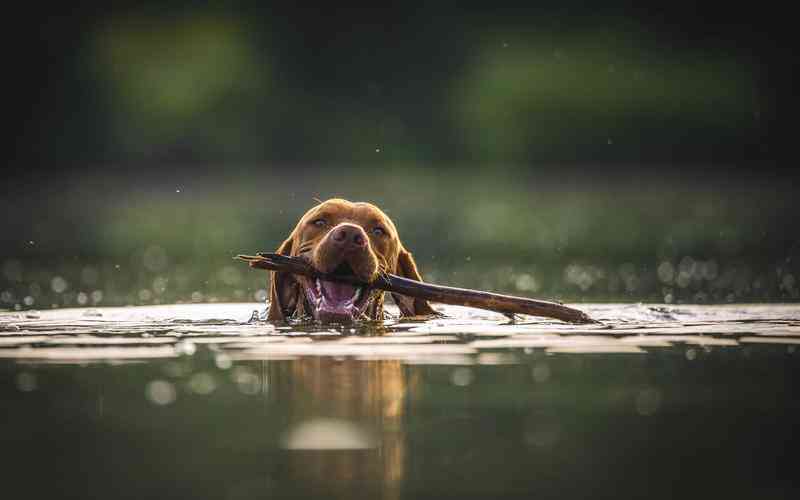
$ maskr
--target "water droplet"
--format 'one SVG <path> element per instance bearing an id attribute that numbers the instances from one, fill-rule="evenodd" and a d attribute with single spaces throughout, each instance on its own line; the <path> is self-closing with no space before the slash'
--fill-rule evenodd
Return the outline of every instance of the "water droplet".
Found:
<path id="1" fill-rule="evenodd" d="M 368 449 L 376 447 L 376 438 L 364 427 L 356 423 L 341 419 L 316 418 L 302 422 L 294 427 L 282 437 L 282 445 L 285 449 L 296 450 L 340 450 Z"/>
<path id="2" fill-rule="evenodd" d="M 56 293 L 62 293 L 67 290 L 68 286 L 68 282 L 63 278 L 59 276 L 57 276 L 51 279 L 51 289 Z"/>
<path id="3" fill-rule="evenodd" d="M 674 267 L 671 262 L 667 261 L 662 261 L 659 265 L 657 269 L 657 273 L 660 279 L 663 283 L 670 284 L 672 283 L 675 273 Z"/>
<path id="4" fill-rule="evenodd" d="M 188 341 L 179 341 L 175 346 L 175 350 L 178 355 L 183 355 L 190 356 L 196 353 L 196 346 L 194 342 Z"/>
<path id="5" fill-rule="evenodd" d="M 460 367 L 453 370 L 451 374 L 451 380 L 454 385 L 461 386 L 466 386 L 472 383 L 474 379 L 473 371 L 469 368 L 464 367 Z"/>
<path id="6" fill-rule="evenodd" d="M 175 401 L 177 395 L 175 387 L 172 383 L 164 380 L 155 380 L 148 383 L 145 391 L 147 399 L 153 403 L 159 405 L 168 405 Z"/>
<path id="7" fill-rule="evenodd" d="M 219 369 L 224 370 L 231 368 L 232 364 L 232 360 L 226 353 L 220 353 L 215 356 L 214 361 L 215 359 L 215 364 Z"/>
<path id="8" fill-rule="evenodd" d="M 526 273 L 522 273 L 515 278 L 514 283 L 516 289 L 525 292 L 536 292 L 540 289 L 540 285 L 537 279 L 533 275 Z"/>
<path id="9" fill-rule="evenodd" d="M 215 379 L 211 374 L 202 372 L 192 375 L 187 384 L 190 391 L 199 395 L 207 395 L 213 392 L 217 386 Z"/>
<path id="10" fill-rule="evenodd" d="M 248 395 L 255 395 L 262 391 L 260 378 L 248 368 L 243 366 L 237 366 L 232 371 L 231 376 L 241 393 Z"/>

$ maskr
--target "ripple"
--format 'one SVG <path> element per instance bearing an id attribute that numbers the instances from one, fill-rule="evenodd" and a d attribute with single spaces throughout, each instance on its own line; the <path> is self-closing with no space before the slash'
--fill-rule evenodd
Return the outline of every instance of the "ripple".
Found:
<path id="1" fill-rule="evenodd" d="M 800 307 L 791 304 L 706 306 L 686 305 L 676 307 L 653 304 L 581 304 L 581 308 L 604 322 L 598 325 L 573 325 L 546 319 L 525 317 L 511 323 L 505 316 L 461 307 L 437 306 L 446 316 L 429 321 L 395 319 L 349 326 L 322 326 L 311 323 L 280 325 L 251 320 L 254 305 L 250 303 L 226 304 L 215 303 L 136 307 L 62 309 L 41 311 L 36 314 L 0 313 L 0 358 L 29 362 L 54 363 L 74 363 L 131 361 L 204 355 L 209 350 L 227 366 L 238 360 L 277 360 L 304 357 L 333 357 L 363 360 L 386 359 L 412 364 L 471 365 L 523 363 L 526 355 L 534 353 L 609 354 L 645 353 L 678 345 L 740 348 L 744 344 L 800 344 Z M 197 385 L 200 394 L 209 385 L 201 380 Z"/>

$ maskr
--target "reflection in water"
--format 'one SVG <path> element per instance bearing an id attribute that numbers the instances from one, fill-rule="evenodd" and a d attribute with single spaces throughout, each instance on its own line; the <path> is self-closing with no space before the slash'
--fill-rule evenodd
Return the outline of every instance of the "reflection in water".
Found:
<path id="1" fill-rule="evenodd" d="M 415 385 L 407 379 L 406 370 L 400 361 L 384 360 L 358 362 L 316 357 L 299 359 L 291 363 L 271 363 L 272 397 L 278 404 L 286 405 L 291 425 L 282 438 L 282 445 L 286 449 L 289 480 L 306 493 L 339 498 L 399 498 L 401 482 L 405 473 L 406 450 L 404 420 L 408 390 Z"/>
<path id="2" fill-rule="evenodd" d="M 112 309 L 87 317 L 86 310 L 45 310 L 34 317 L 0 313 L 0 400 L 3 404 L 0 446 L 7 463 L 0 470 L 5 496 L 32 498 L 316 498 L 458 499 L 513 498 L 795 498 L 800 490 L 796 472 L 800 443 L 797 436 L 800 327 L 800 308 L 794 305 L 653 307 L 638 305 L 583 305 L 605 324 L 588 327 L 537 320 L 509 323 L 506 318 L 452 307 L 437 321 L 387 323 L 382 337 L 326 329 L 312 332 L 246 321 L 252 311 L 249 303 Z"/>

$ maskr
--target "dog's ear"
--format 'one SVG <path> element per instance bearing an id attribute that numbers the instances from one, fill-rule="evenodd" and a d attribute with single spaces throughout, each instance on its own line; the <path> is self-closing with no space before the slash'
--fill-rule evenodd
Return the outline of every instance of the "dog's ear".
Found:
<path id="1" fill-rule="evenodd" d="M 289 273 L 281 273 L 274 271 L 270 271 L 269 302 L 269 307 L 267 315 L 267 319 L 271 321 L 276 321 L 285 320 L 287 312 L 291 315 L 291 312 L 297 305 L 300 289 L 299 283 L 293 278 L 293 274 Z M 290 235 L 279 247 L 275 253 L 290 256 L 293 250 L 294 235 Z"/>
<path id="2" fill-rule="evenodd" d="M 392 297 L 399 308 L 402 316 L 418 316 L 435 315 L 439 314 L 425 300 L 392 293 Z M 401 246 L 400 252 L 396 268 L 394 274 L 418 281 L 423 281 L 411 253 Z"/>

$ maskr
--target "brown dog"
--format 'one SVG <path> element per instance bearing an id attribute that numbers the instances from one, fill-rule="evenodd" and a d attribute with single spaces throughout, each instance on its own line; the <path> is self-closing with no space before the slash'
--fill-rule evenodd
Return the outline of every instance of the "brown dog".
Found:
<path id="1" fill-rule="evenodd" d="M 276 252 L 281 254 L 302 257 L 320 272 L 353 275 L 365 282 L 372 282 L 382 273 L 390 273 L 421 281 L 414 259 L 401 243 L 395 225 L 379 208 L 369 203 L 355 203 L 341 199 L 330 199 L 312 208 L 302 217 L 294 230 Z M 289 273 L 271 272 L 270 299 L 267 320 L 280 320 L 310 316 L 322 322 L 349 322 L 359 319 L 383 320 L 384 292 L 380 290 L 314 279 Z M 419 316 L 437 314 L 426 301 L 394 294 L 393 297 L 403 316 Z"/>

